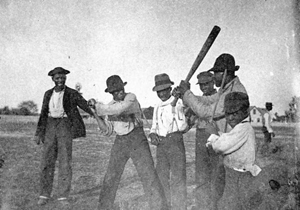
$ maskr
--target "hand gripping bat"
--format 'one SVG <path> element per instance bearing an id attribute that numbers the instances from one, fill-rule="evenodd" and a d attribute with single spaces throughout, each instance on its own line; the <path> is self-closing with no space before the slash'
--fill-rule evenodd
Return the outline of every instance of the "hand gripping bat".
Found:
<path id="1" fill-rule="evenodd" d="M 219 26 L 214 26 L 206 40 L 199 53 L 190 70 L 185 80 L 185 82 L 189 82 L 189 81 L 201 63 L 218 35 L 220 31 L 221 30 Z M 176 98 L 172 101 L 171 105 L 175 108 L 178 98 Z"/>

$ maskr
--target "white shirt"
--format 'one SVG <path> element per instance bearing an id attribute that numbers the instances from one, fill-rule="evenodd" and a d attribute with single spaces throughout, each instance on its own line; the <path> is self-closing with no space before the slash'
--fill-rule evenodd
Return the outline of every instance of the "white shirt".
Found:
<path id="1" fill-rule="evenodd" d="M 273 133 L 274 132 L 271 126 L 272 119 L 271 117 L 271 113 L 267 111 L 264 115 L 263 118 L 264 116 L 264 126 L 268 129 L 266 130 L 270 133 Z"/>
<path id="2" fill-rule="evenodd" d="M 209 137 L 208 141 L 212 146 L 215 151 L 224 154 L 224 165 L 230 168 L 232 168 L 238 171 L 242 170 L 251 172 L 255 177 L 261 170 L 255 163 L 256 151 L 255 132 L 249 121 L 249 117 L 242 122 L 237 125 L 228 133 L 223 133 L 219 136 L 213 134 Z"/>
<path id="3" fill-rule="evenodd" d="M 54 118 L 60 118 L 66 116 L 63 106 L 63 102 L 64 90 L 57 92 L 56 93 L 53 89 L 53 92 L 49 102 L 49 116 L 53 117 Z"/>
<path id="4" fill-rule="evenodd" d="M 184 107 L 181 99 L 178 100 L 176 105 L 175 108 L 175 113 L 172 112 L 172 108 L 171 104 L 174 99 L 173 95 L 166 101 L 162 101 L 154 107 L 153 116 L 152 126 L 150 132 L 151 133 L 155 133 L 159 135 L 160 136 L 164 136 L 164 138 L 167 134 L 179 131 L 183 131 L 188 127 L 184 113 Z"/>

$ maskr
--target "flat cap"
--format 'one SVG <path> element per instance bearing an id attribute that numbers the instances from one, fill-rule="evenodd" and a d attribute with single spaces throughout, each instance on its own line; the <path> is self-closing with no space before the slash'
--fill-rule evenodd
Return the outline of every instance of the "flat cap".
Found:
<path id="1" fill-rule="evenodd" d="M 195 84 L 200 84 L 207 83 L 213 81 L 213 74 L 207 71 L 206 72 L 202 72 L 197 75 L 198 83 Z"/>
<path id="2" fill-rule="evenodd" d="M 54 70 L 49 71 L 48 76 L 54 76 L 56 74 L 68 74 L 71 72 L 61 67 L 57 67 L 53 69 Z"/>
<path id="3" fill-rule="evenodd" d="M 224 107 L 225 113 L 233 113 L 237 111 L 242 109 L 246 109 L 249 108 L 250 104 L 249 102 L 249 98 L 247 94 L 242 92 L 232 92 L 228 94 L 225 97 L 224 103 Z"/>

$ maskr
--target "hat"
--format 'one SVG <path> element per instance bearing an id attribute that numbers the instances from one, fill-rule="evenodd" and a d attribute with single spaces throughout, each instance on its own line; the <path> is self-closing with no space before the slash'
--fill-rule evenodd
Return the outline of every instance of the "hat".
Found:
<path id="1" fill-rule="evenodd" d="M 112 92 L 120 90 L 124 88 L 124 86 L 128 83 L 126 82 L 123 83 L 122 78 L 121 80 L 120 76 L 116 75 L 113 75 L 111 76 L 106 80 L 107 88 L 106 87 L 105 92 L 107 92 L 112 93 Z"/>
<path id="2" fill-rule="evenodd" d="M 249 100 L 249 98 L 247 94 L 242 92 L 232 92 L 228 94 L 225 97 L 224 105 L 224 109 L 225 113 L 233 113 L 239 110 L 246 109 L 248 109 L 250 105 Z"/>
<path id="3" fill-rule="evenodd" d="M 213 81 L 213 74 L 207 71 L 208 72 L 202 72 L 197 75 L 198 82 L 195 84 L 200 84 L 207 83 Z"/>
<path id="4" fill-rule="evenodd" d="M 49 71 L 48 76 L 54 76 L 56 74 L 68 74 L 71 72 L 61 67 L 57 67 L 53 69 L 54 70 Z"/>
<path id="5" fill-rule="evenodd" d="M 265 106 L 271 106 L 272 107 L 274 105 L 270 102 L 266 102 Z"/>
<path id="6" fill-rule="evenodd" d="M 152 90 L 154 91 L 158 91 L 163 90 L 170 87 L 175 83 L 173 82 L 172 82 L 167 74 L 163 73 L 161 74 L 159 74 L 155 76 L 155 85 Z"/>
<path id="7" fill-rule="evenodd" d="M 228 71 L 237 71 L 239 68 L 240 67 L 235 65 L 235 60 L 233 56 L 229 54 L 223 53 L 225 54 L 221 54 L 216 60 L 213 67 L 208 71 L 219 72 L 224 72 L 226 68 L 227 70 Z"/>

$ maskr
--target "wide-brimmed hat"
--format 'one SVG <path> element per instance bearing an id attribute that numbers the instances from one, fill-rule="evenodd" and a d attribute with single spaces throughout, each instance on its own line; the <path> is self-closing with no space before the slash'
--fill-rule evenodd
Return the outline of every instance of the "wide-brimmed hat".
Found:
<path id="1" fill-rule="evenodd" d="M 107 88 L 106 87 L 105 92 L 106 92 L 113 93 L 111 92 L 122 90 L 127 83 L 128 82 L 123 82 L 121 78 L 119 78 L 121 77 L 117 75 L 113 75 L 111 76 L 106 80 Z"/>
<path id="2" fill-rule="evenodd" d="M 195 84 L 202 84 L 207 83 L 213 81 L 213 74 L 209 72 L 205 71 L 207 72 L 202 72 L 197 75 L 198 82 Z"/>
<path id="3" fill-rule="evenodd" d="M 161 73 L 163 74 L 159 74 L 155 76 L 155 85 L 152 90 L 154 91 L 158 91 L 166 89 L 172 86 L 173 84 L 174 86 L 174 82 L 171 81 L 169 77 L 166 73 Z"/>
<path id="4" fill-rule="evenodd" d="M 49 71 L 48 76 L 54 76 L 56 74 L 65 74 L 65 75 L 70 73 L 71 72 L 61 67 L 57 67 L 53 69 L 54 70 Z"/>
<path id="5" fill-rule="evenodd" d="M 249 108 L 250 104 L 249 102 L 249 98 L 247 94 L 242 92 L 231 92 L 225 96 L 224 105 L 224 109 L 225 113 L 233 113 L 239 110 L 245 109 Z"/>
<path id="6" fill-rule="evenodd" d="M 223 53 L 225 54 L 221 54 L 216 60 L 213 67 L 208 71 L 219 72 L 224 72 L 226 68 L 227 70 L 228 71 L 237 71 L 239 68 L 240 67 L 235 65 L 235 60 L 233 56 L 229 54 Z"/>
<path id="7" fill-rule="evenodd" d="M 266 102 L 265 106 L 268 107 L 266 106 L 271 107 L 274 105 L 270 102 Z"/>

